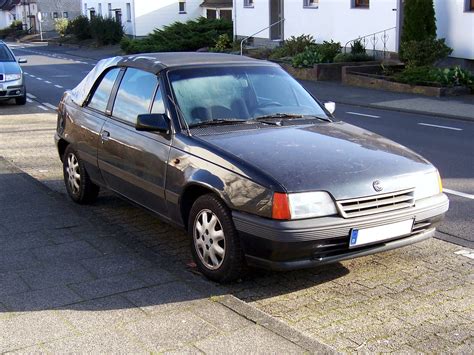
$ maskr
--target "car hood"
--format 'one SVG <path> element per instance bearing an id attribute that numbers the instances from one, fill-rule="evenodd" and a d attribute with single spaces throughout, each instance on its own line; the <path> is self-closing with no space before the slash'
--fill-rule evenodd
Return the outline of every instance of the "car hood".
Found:
<path id="1" fill-rule="evenodd" d="M 342 199 L 375 195 L 373 184 L 378 179 L 383 187 L 381 194 L 415 187 L 416 181 L 415 176 L 435 169 L 428 161 L 403 146 L 371 132 L 343 122 L 331 122 L 312 125 L 275 127 L 234 131 L 228 129 L 226 133 L 199 135 L 198 138 L 210 145 L 235 157 L 243 166 L 250 165 L 276 181 L 288 192 L 327 191 L 336 199 Z"/>
<path id="2" fill-rule="evenodd" d="M 17 74 L 21 73 L 21 70 L 19 64 L 16 62 L 0 62 L 0 73 L 5 74 Z"/>

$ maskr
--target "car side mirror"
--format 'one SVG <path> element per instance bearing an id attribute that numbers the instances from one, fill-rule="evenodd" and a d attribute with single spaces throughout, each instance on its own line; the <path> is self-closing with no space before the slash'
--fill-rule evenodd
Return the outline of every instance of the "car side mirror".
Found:
<path id="1" fill-rule="evenodd" d="M 26 64 L 28 62 L 26 58 L 18 58 L 18 63 L 21 64 Z"/>
<path id="2" fill-rule="evenodd" d="M 336 103 L 331 101 L 327 102 L 325 102 L 324 105 L 325 109 L 332 114 L 334 114 L 334 113 L 336 109 Z"/>
<path id="3" fill-rule="evenodd" d="M 136 127 L 135 125 L 136 130 L 141 131 L 146 131 L 165 132 L 169 131 L 169 125 L 167 116 L 164 114 L 159 114 L 153 113 L 151 114 L 142 114 L 138 115 L 137 120 Z"/>

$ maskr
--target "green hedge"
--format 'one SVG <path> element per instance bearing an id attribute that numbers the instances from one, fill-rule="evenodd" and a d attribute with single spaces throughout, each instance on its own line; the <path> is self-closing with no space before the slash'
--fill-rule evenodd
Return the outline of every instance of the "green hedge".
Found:
<path id="1" fill-rule="evenodd" d="M 184 23 L 180 22 L 176 22 L 161 29 L 156 29 L 147 37 L 143 39 L 135 39 L 123 38 L 121 42 L 121 47 L 124 52 L 130 54 L 136 53 L 153 52 L 188 51 L 195 51 L 201 48 L 213 48 L 221 35 L 227 34 L 228 38 L 232 38 L 233 27 L 232 22 L 221 19 L 209 19 L 202 17 L 196 20 L 191 20 Z"/>
<path id="2" fill-rule="evenodd" d="M 101 16 L 95 16 L 90 20 L 85 16 L 79 16 L 70 22 L 69 23 L 67 33 L 74 35 L 77 39 L 81 41 L 83 40 L 94 39 L 99 46 L 106 45 L 116 44 L 120 42 L 124 35 L 124 32 L 121 23 L 111 18 L 104 18 Z"/>

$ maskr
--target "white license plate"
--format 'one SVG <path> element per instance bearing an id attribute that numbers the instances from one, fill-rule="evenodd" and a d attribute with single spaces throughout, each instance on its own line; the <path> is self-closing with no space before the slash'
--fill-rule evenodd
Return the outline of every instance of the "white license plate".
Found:
<path id="1" fill-rule="evenodd" d="M 350 242 L 349 247 L 351 248 L 374 243 L 406 235 L 411 233 L 414 220 L 412 219 L 409 220 L 386 225 L 363 229 L 352 229 L 350 233 Z"/>

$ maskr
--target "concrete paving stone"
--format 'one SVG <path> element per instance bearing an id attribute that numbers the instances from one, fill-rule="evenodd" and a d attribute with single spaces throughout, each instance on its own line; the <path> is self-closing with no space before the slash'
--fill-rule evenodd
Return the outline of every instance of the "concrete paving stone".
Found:
<path id="1" fill-rule="evenodd" d="M 41 345 L 47 353 L 74 353 L 91 354 L 96 353 L 139 354 L 149 354 L 151 351 L 138 341 L 124 332 L 115 330 L 107 329 L 108 330 L 97 329 L 96 332 L 85 334 L 78 336 L 63 338 L 57 341 L 45 343 Z"/>
<path id="2" fill-rule="evenodd" d="M 30 233 L 13 233 L 8 235 L 8 237 L 0 237 L 0 250 L 7 252 L 25 249 L 31 249 L 48 245 L 53 243 L 42 234 L 37 232 L 32 232 Z"/>
<path id="3" fill-rule="evenodd" d="M 235 331 L 253 324 L 253 323 L 248 320 L 235 312 L 219 303 L 214 302 L 209 300 L 201 300 L 197 306 L 192 308 L 192 312 L 207 322 L 211 324 L 218 329 L 224 332 L 228 332 Z"/>
<path id="4" fill-rule="evenodd" d="M 72 261 L 74 262 L 56 262 L 52 264 L 46 263 L 44 267 L 19 271 L 18 273 L 32 289 L 42 289 L 74 283 L 89 281 L 94 279 L 93 275 L 81 265 L 79 263 Z"/>
<path id="5" fill-rule="evenodd" d="M 37 248 L 32 251 L 38 259 L 44 261 L 55 260 L 56 262 L 61 261 L 69 262 L 70 261 L 94 258 L 101 256 L 101 253 L 90 245 L 90 244 L 84 241 L 78 241 L 74 242 L 54 245 Z"/>
<path id="6" fill-rule="evenodd" d="M 85 240 L 104 255 L 115 254 L 127 253 L 133 251 L 129 247 L 118 241 L 112 236 L 104 237 L 98 237 L 92 233 L 89 235 L 82 236 L 84 240 Z"/>
<path id="7" fill-rule="evenodd" d="M 305 353 L 305 350 L 286 339 L 282 338 L 262 327 L 257 325 L 251 326 L 226 335 L 221 335 L 215 334 L 207 339 L 195 343 L 195 346 L 207 354 L 233 354 L 237 353 L 248 354 L 252 353 L 257 354 L 261 353 L 274 354 L 280 353 L 283 354 L 300 354 Z"/>
<path id="8" fill-rule="evenodd" d="M 2 296 L 2 302 L 10 311 L 19 312 L 38 311 L 45 310 L 77 302 L 82 301 L 82 298 L 70 289 L 64 286 L 59 286 L 59 287 L 25 292 L 11 295 Z"/>
<path id="9" fill-rule="evenodd" d="M 0 320 L 0 351 L 1 353 L 31 346 L 44 342 L 68 336 L 75 335 L 73 328 L 63 321 L 52 311 L 39 311 L 37 312 L 30 312 L 13 317 Z"/>
<path id="10" fill-rule="evenodd" d="M 75 327 L 79 333 L 85 333 L 106 329 L 110 329 L 114 327 L 119 326 L 125 323 L 135 321 L 146 317 L 145 313 L 130 302 L 119 295 L 105 297 L 78 303 L 58 308 L 57 315 Z"/>
<path id="11" fill-rule="evenodd" d="M 140 289 L 147 286 L 145 282 L 137 278 L 127 274 L 122 275 L 117 275 L 105 278 L 95 279 L 95 280 L 71 284 L 68 286 L 85 300 L 90 299 L 107 296 L 132 290 Z"/>
<path id="12" fill-rule="evenodd" d="M 153 268 L 144 269 L 136 271 L 130 274 L 140 279 L 148 285 L 152 286 L 170 282 L 172 281 L 176 281 L 177 277 L 165 270 L 161 268 L 157 267 L 151 267 Z"/>
<path id="13" fill-rule="evenodd" d="M 40 346 L 42 345 L 36 345 L 34 346 L 22 348 L 12 351 L 7 352 L 6 354 L 26 354 L 30 355 L 35 354 L 43 354 L 45 353 L 45 349 Z"/>
<path id="14" fill-rule="evenodd" d="M 38 267 L 40 263 L 35 257 L 31 250 L 19 250 L 0 254 L 0 272 L 5 272 L 18 270 L 22 270 L 30 268 Z"/>
<path id="15" fill-rule="evenodd" d="M 409 345 L 413 347 L 419 351 L 426 353 L 449 353 L 455 349 L 457 345 L 448 340 L 442 338 L 432 334 L 429 334 L 424 340 L 417 342 L 410 343 Z"/>
<path id="16" fill-rule="evenodd" d="M 118 254 L 108 255 L 97 258 L 86 259 L 81 262 L 86 268 L 100 278 L 137 271 L 141 269 L 146 269 L 151 267 L 152 263 L 135 253 L 122 253 Z"/>
<path id="17" fill-rule="evenodd" d="M 220 331 L 193 313 L 185 311 L 177 311 L 172 313 L 158 314 L 148 318 L 135 322 L 125 324 L 121 329 L 141 342 L 145 344 L 147 348 L 154 352 L 162 352 L 178 348 L 213 335 L 219 337 L 223 334 Z"/>
<path id="18" fill-rule="evenodd" d="M 131 291 L 123 294 L 123 296 L 147 313 L 152 314 L 169 311 L 176 311 L 182 309 L 183 307 L 192 308 L 198 304 L 200 300 L 207 298 L 188 287 L 185 283 L 178 281 L 151 287 L 143 288 L 139 290 Z"/>
<path id="19" fill-rule="evenodd" d="M 199 355 L 204 354 L 204 353 L 195 347 L 190 345 L 188 346 L 186 346 L 167 351 L 164 352 L 164 355 L 174 355 L 178 354 L 183 355 L 195 355 L 193 354 Z"/>
<path id="20" fill-rule="evenodd" d="M 461 344 L 467 341 L 473 342 L 474 340 L 474 331 L 472 327 L 471 328 L 467 328 L 462 326 L 459 326 L 454 329 L 447 331 L 444 332 L 440 331 L 437 332 L 436 335 L 449 341 L 457 344 Z"/>
<path id="21" fill-rule="evenodd" d="M 5 273 L 0 273 L 0 296 L 18 293 L 25 292 L 29 290 L 28 286 L 18 274 L 11 272 Z"/>
<path id="22" fill-rule="evenodd" d="M 474 340 L 473 342 L 472 338 L 470 342 L 467 342 L 456 347 L 454 349 L 452 352 L 454 354 L 470 355 L 474 353 Z"/>

